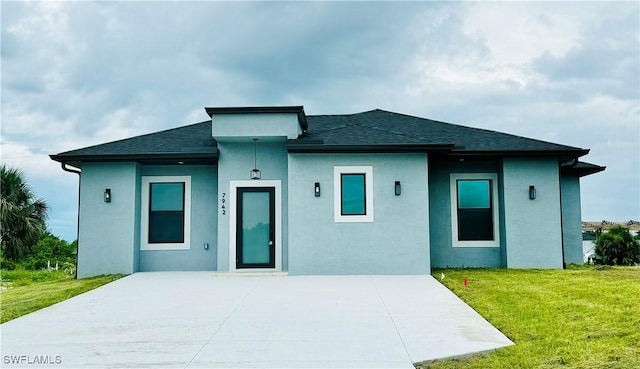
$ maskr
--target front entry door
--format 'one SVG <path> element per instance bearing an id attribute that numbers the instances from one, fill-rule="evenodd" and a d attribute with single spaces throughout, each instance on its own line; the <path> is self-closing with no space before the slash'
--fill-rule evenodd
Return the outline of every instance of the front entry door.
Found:
<path id="1" fill-rule="evenodd" d="M 275 187 L 238 187 L 237 191 L 236 256 L 236 268 L 275 268 Z"/>

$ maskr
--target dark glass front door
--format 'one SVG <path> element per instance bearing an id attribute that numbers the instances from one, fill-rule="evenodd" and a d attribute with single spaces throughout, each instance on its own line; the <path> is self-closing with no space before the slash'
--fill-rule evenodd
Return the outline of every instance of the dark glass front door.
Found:
<path id="1" fill-rule="evenodd" d="M 236 257 L 236 268 L 275 268 L 275 189 L 271 187 L 243 187 L 237 189 Z"/>

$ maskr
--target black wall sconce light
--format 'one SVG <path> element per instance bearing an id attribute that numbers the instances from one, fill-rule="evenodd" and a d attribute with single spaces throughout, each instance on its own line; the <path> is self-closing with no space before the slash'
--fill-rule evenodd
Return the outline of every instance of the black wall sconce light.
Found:
<path id="1" fill-rule="evenodd" d="M 320 189 L 320 184 L 319 182 L 315 182 L 314 189 L 314 193 L 315 197 L 320 197 L 321 192 Z"/>
<path id="2" fill-rule="evenodd" d="M 399 181 L 395 181 L 395 195 L 397 196 L 401 195 L 401 182 Z"/>
<path id="3" fill-rule="evenodd" d="M 535 186 L 531 185 L 529 187 L 529 199 L 533 200 L 536 199 L 536 190 Z"/>
<path id="4" fill-rule="evenodd" d="M 111 202 L 111 190 L 110 188 L 106 188 L 104 194 L 104 202 L 109 203 Z"/>

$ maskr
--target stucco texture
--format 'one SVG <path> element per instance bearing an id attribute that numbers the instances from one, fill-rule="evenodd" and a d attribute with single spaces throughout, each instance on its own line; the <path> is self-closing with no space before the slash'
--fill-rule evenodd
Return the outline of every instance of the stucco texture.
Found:
<path id="1" fill-rule="evenodd" d="M 217 264 L 217 201 L 216 197 L 217 191 L 217 168 L 213 166 L 146 166 L 142 167 L 142 176 L 191 176 L 191 218 L 190 231 L 191 235 L 190 250 L 146 250 L 140 251 L 140 258 L 139 271 L 191 271 L 216 270 Z M 210 246 L 207 250 L 204 246 L 205 242 Z M 142 212 L 148 209 L 141 209 Z"/>
<path id="2" fill-rule="evenodd" d="M 505 220 L 507 267 L 512 268 L 563 268 L 559 170 L 557 159 L 549 159 L 505 158 L 503 162 L 504 204 L 504 216 Z M 529 199 L 529 185 L 536 186 L 536 200 Z"/>
<path id="3" fill-rule="evenodd" d="M 427 156 L 423 154 L 290 154 L 289 158 L 289 274 L 426 274 L 430 273 Z M 373 222 L 338 223 L 334 221 L 334 166 L 373 166 Z M 320 182 L 321 197 L 314 197 L 314 182 Z M 394 192 L 395 181 L 401 181 L 402 192 L 399 197 Z"/>
<path id="4" fill-rule="evenodd" d="M 457 267 L 499 267 L 504 266 L 503 254 L 504 244 L 502 241 L 500 247 L 453 247 L 452 236 L 450 177 L 450 173 L 499 173 L 501 169 L 498 161 L 439 161 L 431 160 L 430 165 L 429 187 L 430 211 L 431 266 L 440 268 Z M 502 221 L 498 219 L 501 229 Z M 497 202 L 501 210 L 500 201 Z"/>
<path id="5" fill-rule="evenodd" d="M 77 270 L 79 278 L 105 274 L 117 273 L 128 274 L 137 271 L 137 259 L 135 246 L 139 236 L 139 188 L 140 166 L 134 163 L 83 163 L 80 188 L 81 203 L 80 211 L 78 263 Z M 104 202 L 104 193 L 107 188 L 111 189 L 111 202 Z"/>
<path id="6" fill-rule="evenodd" d="M 257 166 L 261 171 L 261 180 L 282 180 L 282 214 L 281 219 L 277 219 L 281 224 L 283 232 L 282 237 L 282 258 L 281 262 L 283 271 L 287 271 L 287 255 L 288 235 L 286 231 L 288 219 L 288 210 L 287 193 L 289 186 L 287 182 L 288 175 L 287 160 L 287 154 L 284 141 L 278 142 L 259 141 L 257 145 Z M 254 143 L 226 142 L 219 142 L 218 146 L 219 150 L 218 183 L 218 202 L 225 193 L 227 207 L 236 206 L 235 199 L 230 197 L 230 181 L 250 180 L 250 172 L 254 166 Z M 231 245 L 230 212 L 228 211 L 223 215 L 219 205 L 218 208 L 218 233 L 217 237 L 218 251 L 218 271 L 230 271 L 230 248 L 236 245 Z"/>

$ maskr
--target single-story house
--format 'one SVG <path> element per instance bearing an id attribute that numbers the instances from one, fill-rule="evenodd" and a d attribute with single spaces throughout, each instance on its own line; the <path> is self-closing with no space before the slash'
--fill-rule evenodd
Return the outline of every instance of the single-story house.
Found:
<path id="1" fill-rule="evenodd" d="M 212 120 L 53 155 L 66 171 L 80 172 L 78 278 L 107 273 L 134 273 L 139 271 L 206 270 L 227 273 L 264 272 L 297 275 L 320 274 L 429 274 L 432 267 L 562 268 L 566 263 L 583 263 L 579 178 L 606 168 L 579 161 L 589 150 L 380 110 L 344 115 L 306 115 L 302 106 L 204 108 Z"/>

